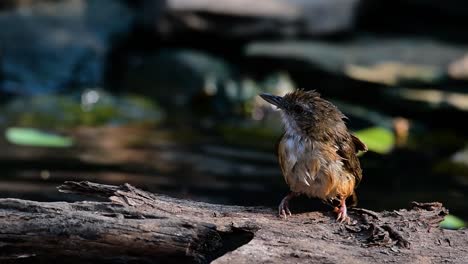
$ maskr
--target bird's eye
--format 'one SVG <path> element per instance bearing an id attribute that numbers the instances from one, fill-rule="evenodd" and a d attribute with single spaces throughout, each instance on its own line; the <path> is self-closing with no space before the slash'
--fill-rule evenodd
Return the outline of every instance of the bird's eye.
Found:
<path id="1" fill-rule="evenodd" d="M 293 109 L 294 113 L 299 114 L 303 113 L 304 111 L 303 107 L 302 107 L 298 105 L 294 105 L 292 111 Z"/>

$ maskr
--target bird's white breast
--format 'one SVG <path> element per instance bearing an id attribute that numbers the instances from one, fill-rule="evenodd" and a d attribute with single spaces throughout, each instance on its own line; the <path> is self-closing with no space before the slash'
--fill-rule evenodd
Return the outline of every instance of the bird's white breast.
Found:
<path id="1" fill-rule="evenodd" d="M 344 171 L 342 162 L 340 158 L 336 153 L 337 147 L 324 143 L 315 141 L 299 136 L 291 136 L 286 134 L 280 142 L 279 151 L 281 165 L 285 179 L 290 188 L 293 192 L 305 194 L 311 197 L 316 197 L 324 199 L 335 197 L 342 188 L 342 184 L 349 184 L 353 179 L 350 174 Z M 315 164 L 320 164 L 316 171 L 313 169 Z"/>

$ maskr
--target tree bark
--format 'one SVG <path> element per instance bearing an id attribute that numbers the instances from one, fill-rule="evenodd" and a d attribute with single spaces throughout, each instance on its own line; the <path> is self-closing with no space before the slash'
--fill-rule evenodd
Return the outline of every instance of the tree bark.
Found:
<path id="1" fill-rule="evenodd" d="M 62 192 L 100 197 L 107 200 L 100 202 L 38 202 L 15 199 L 0 199 L 0 263 L 54 263 L 58 261 L 69 263 L 206 263 L 210 262 L 217 263 L 284 263 L 292 261 L 296 263 L 372 263 L 378 262 L 419 263 L 468 263 L 468 236 L 466 230 L 442 230 L 438 226 L 448 211 L 439 203 L 412 203 L 411 208 L 388 212 L 375 212 L 360 208 L 349 210 L 353 223 L 346 225 L 337 223 L 332 212 L 312 212 L 295 214 L 287 219 L 280 219 L 272 209 L 256 207 L 225 206 L 172 198 L 143 191 L 127 184 L 120 186 L 105 185 L 88 182 L 67 182 L 58 188 Z"/>

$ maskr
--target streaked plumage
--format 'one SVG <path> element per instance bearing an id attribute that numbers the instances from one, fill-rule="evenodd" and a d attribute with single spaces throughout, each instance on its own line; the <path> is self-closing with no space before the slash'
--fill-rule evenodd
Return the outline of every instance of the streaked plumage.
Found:
<path id="1" fill-rule="evenodd" d="M 291 197 L 298 194 L 304 194 L 310 197 L 316 197 L 326 201 L 338 199 L 341 203 L 338 209 L 340 220 L 347 220 L 345 200 L 354 195 L 354 189 L 361 180 L 362 174 L 359 161 L 356 154 L 359 150 L 366 151 L 368 147 L 349 132 L 344 121 L 345 117 L 338 108 L 328 101 L 324 99 L 315 91 L 300 91 L 287 94 L 283 97 L 261 94 L 262 98 L 280 108 L 285 131 L 278 144 L 278 159 L 285 180 L 293 194 L 285 197 L 280 205 L 280 215 L 289 215 L 288 202 Z"/>

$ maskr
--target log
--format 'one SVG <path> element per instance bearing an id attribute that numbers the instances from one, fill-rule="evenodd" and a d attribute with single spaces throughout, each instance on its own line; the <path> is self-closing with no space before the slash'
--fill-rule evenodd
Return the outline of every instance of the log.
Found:
<path id="1" fill-rule="evenodd" d="M 128 184 L 119 186 L 98 184 L 90 182 L 66 182 L 58 188 L 62 192 L 104 198 L 106 201 L 60 202 L 39 202 L 16 199 L 0 199 L 0 263 L 55 263 L 59 261 L 69 263 L 264 263 L 284 263 L 292 261 L 296 263 L 368 263 L 383 262 L 440 263 L 468 263 L 468 238 L 466 230 L 442 230 L 438 226 L 448 211 L 439 203 L 412 203 L 411 208 L 394 211 L 374 212 L 360 207 L 349 211 L 353 222 L 348 225 L 336 223 L 332 213 L 318 211 L 295 214 L 287 219 L 279 218 L 273 209 L 258 207 L 225 206 L 172 198 L 143 191 Z"/>

